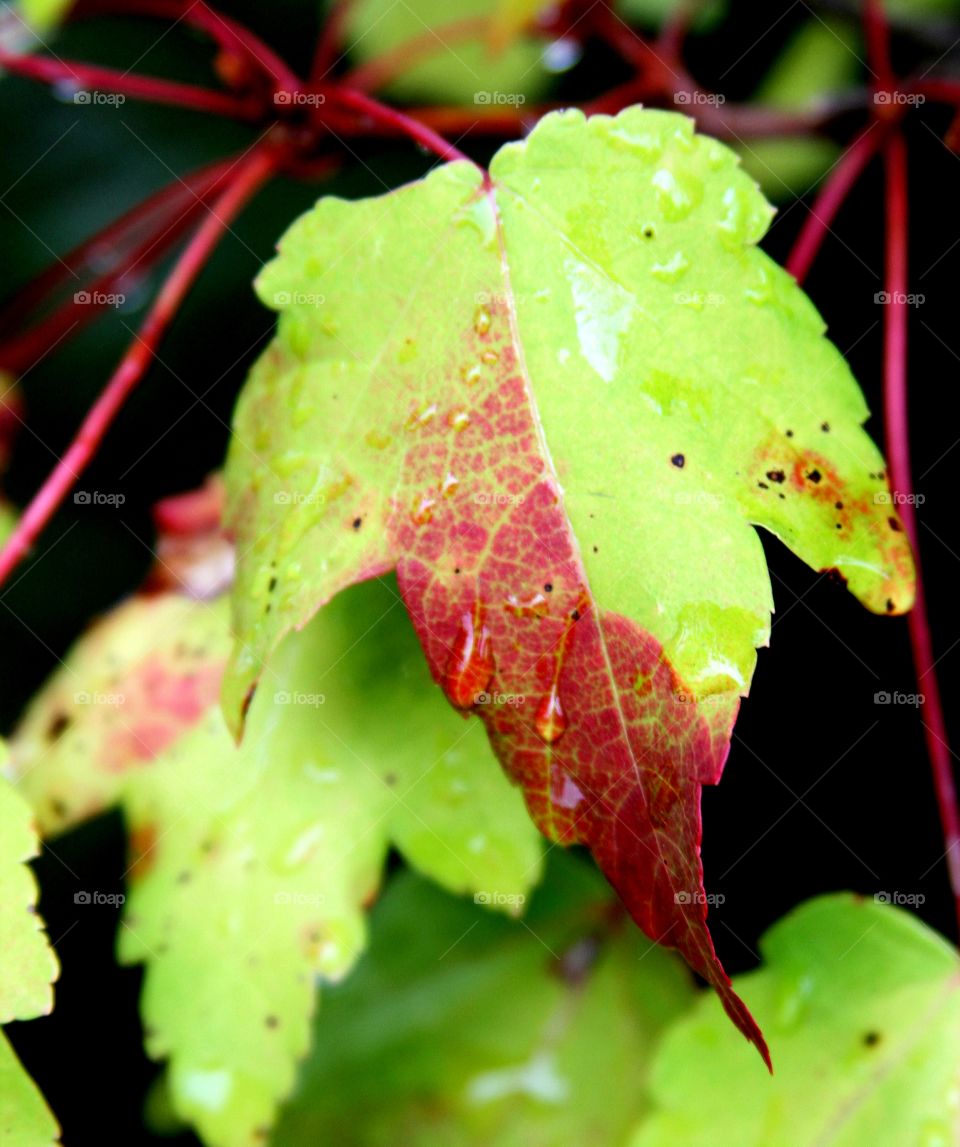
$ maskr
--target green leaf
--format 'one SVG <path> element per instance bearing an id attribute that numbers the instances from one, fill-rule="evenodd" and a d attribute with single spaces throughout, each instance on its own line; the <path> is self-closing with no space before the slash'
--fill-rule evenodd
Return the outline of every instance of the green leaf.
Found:
<path id="1" fill-rule="evenodd" d="M 615 912 L 611 898 L 594 871 L 579 860 L 553 852 L 546 882 L 538 889 L 523 924 L 495 918 L 468 904 L 452 899 L 406 872 L 395 877 L 372 915 L 370 948 L 352 976 L 326 994 L 313 1051 L 303 1068 L 296 1095 L 284 1112 L 273 1140 L 275 1147 L 305 1147 L 323 1143 L 378 1147 L 402 1143 L 407 1147 L 487 1147 L 568 1147 L 573 1144 L 621 1145 L 646 1106 L 645 1082 L 653 1046 L 665 1024 L 689 1005 L 693 989 L 679 964 L 652 945 Z"/>
<path id="2" fill-rule="evenodd" d="M 357 0 L 346 9 L 345 40 L 356 63 L 363 64 L 396 54 L 404 67 L 382 90 L 394 99 L 476 105 L 480 115 L 486 108 L 502 103 L 521 104 L 542 94 L 551 78 L 545 62 L 548 45 L 542 38 L 510 35 L 501 46 L 505 12 L 498 8 L 491 12 L 490 0 L 461 0 L 453 7 L 445 0 L 407 0 L 399 4 L 389 0 Z M 429 49 L 409 64 L 404 61 L 405 53 L 420 43 Z M 469 35 L 460 35 L 460 26 L 475 20 L 477 29 L 468 28 Z"/>
<path id="3" fill-rule="evenodd" d="M 726 17 L 728 9 L 728 0 L 618 0 L 617 8 L 625 20 L 647 27 L 658 28 L 669 18 L 683 8 L 692 15 L 691 26 L 695 31 L 702 32 L 711 30 Z"/>
<path id="4" fill-rule="evenodd" d="M 74 0 L 19 0 L 18 7 L 22 13 L 24 18 L 31 26 L 35 30 L 40 33 L 49 32 L 59 24 L 73 4 Z"/>
<path id="5" fill-rule="evenodd" d="M 862 69 L 860 38 L 850 22 L 817 15 L 800 27 L 783 50 L 753 97 L 760 104 L 788 109 L 803 109 L 850 87 Z M 840 152 L 839 146 L 831 140 L 812 135 L 760 139 L 737 145 L 745 170 L 756 179 L 771 198 L 781 200 L 807 192 L 833 164 Z"/>
<path id="6" fill-rule="evenodd" d="M 772 531 L 815 569 L 835 569 L 870 609 L 896 614 L 913 603 L 913 561 L 885 483 L 881 456 L 862 428 L 867 412 L 861 393 L 810 301 L 757 246 L 772 211 L 729 151 L 678 114 L 630 109 L 614 119 L 572 111 L 544 117 L 526 141 L 501 148 L 485 175 L 468 162 L 451 163 L 386 196 L 353 203 L 327 198 L 292 226 L 257 282 L 262 299 L 281 312 L 277 337 L 255 367 L 238 406 L 228 467 L 229 517 L 241 556 L 233 605 L 238 644 L 225 683 L 225 705 L 232 728 L 274 645 L 346 586 L 393 567 L 432 671 L 455 706 L 482 715 L 504 768 L 523 788 L 535 822 L 554 841 L 586 843 L 647 934 L 676 946 L 723 995 L 736 1022 L 762 1047 L 762 1039 L 718 964 L 708 933 L 700 863 L 699 786 L 719 780 L 737 704 L 770 631 L 771 588 L 756 525 Z"/>
<path id="7" fill-rule="evenodd" d="M 947 1144 L 956 1140 L 956 1079 L 960 1068 L 960 964 L 954 950 L 917 920 L 898 908 L 846 894 L 819 898 L 800 907 L 774 926 L 761 942 L 764 967 L 739 979 L 769 1037 L 777 1071 L 772 1079 L 763 1076 L 712 1000 L 705 997 L 694 1013 L 675 1022 L 653 1065 L 652 1095 L 659 1109 L 639 1131 L 631 1147 L 712 1147 L 730 1143 L 742 1147 L 846 1147 Z"/>
<path id="8" fill-rule="evenodd" d="M 52 984 L 58 974 L 58 963 L 44 933 L 42 922 L 36 910 L 37 886 L 32 873 L 25 863 L 39 852 L 30 807 L 4 777 L 0 775 L 0 937 L 0 1023 L 28 1019 L 51 1012 L 53 1004 Z M 59 1130 L 38 1089 L 19 1062 L 6 1037 L 0 1033 L 0 1139 L 6 1147 L 34 1147 L 59 1141 Z M 0 743 L 0 765 L 7 753 Z"/>
<path id="9" fill-rule="evenodd" d="M 434 687 L 396 593 L 387 583 L 372 583 L 349 593 L 283 647 L 270 681 L 251 705 L 248 738 L 237 750 L 209 693 L 228 636 L 224 603 L 189 602 L 171 594 L 135 599 L 87 635 L 32 708 L 15 741 L 24 784 L 49 827 L 61 828 L 116 801 L 123 807 L 131 835 L 130 891 L 119 944 L 122 961 L 148 963 L 142 1009 L 149 1054 L 169 1058 L 173 1106 L 212 1144 L 260 1143 L 278 1102 L 293 1086 L 296 1062 L 307 1049 L 317 974 L 333 980 L 347 973 L 366 943 L 365 907 L 377 892 L 387 851 L 392 843 L 419 869 L 454 892 L 488 892 L 492 907 L 517 913 L 541 869 L 540 839 L 490 755 L 482 730 L 453 713 Z"/>

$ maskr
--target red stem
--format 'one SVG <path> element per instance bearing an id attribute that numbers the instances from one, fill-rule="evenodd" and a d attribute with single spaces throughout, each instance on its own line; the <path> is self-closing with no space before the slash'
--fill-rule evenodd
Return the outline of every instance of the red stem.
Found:
<path id="1" fill-rule="evenodd" d="M 785 267 L 799 283 L 803 282 L 840 208 L 872 158 L 878 152 L 886 133 L 880 124 L 873 121 L 840 158 L 820 190 L 788 257 Z"/>
<path id="2" fill-rule="evenodd" d="M 334 0 L 323 26 L 315 48 L 310 74 L 311 83 L 320 83 L 336 64 L 348 11 L 352 0 Z"/>
<path id="3" fill-rule="evenodd" d="M 428 126 L 414 118 L 384 104 L 361 92 L 345 87 L 336 86 L 326 90 L 327 103 L 359 112 L 376 123 L 401 133 L 446 161 L 465 160 L 472 163 L 468 156 Z"/>
<path id="4" fill-rule="evenodd" d="M 240 55 L 260 73 L 269 78 L 275 90 L 299 91 L 303 85 L 299 77 L 273 49 L 243 25 L 213 8 L 202 0 L 82 0 L 70 15 L 83 16 L 110 14 L 142 16 L 167 20 L 188 25 L 206 33 L 225 51 Z"/>
<path id="5" fill-rule="evenodd" d="M 97 90 L 234 118 L 249 119 L 258 117 L 259 109 L 247 101 L 226 93 L 209 90 L 193 85 L 118 71 L 89 64 L 39 56 L 24 56 L 10 53 L 0 48 L 0 67 L 14 74 L 52 84 L 75 85 L 78 89 Z"/>
<path id="6" fill-rule="evenodd" d="M 878 90 L 890 91 L 896 84 L 891 62 L 889 29 L 882 0 L 864 0 L 863 25 L 868 57 L 875 72 L 875 83 Z"/>
<path id="7" fill-rule="evenodd" d="M 235 166 L 236 158 L 227 158 L 204 166 L 168 184 L 74 248 L 22 288 L 0 311 L 0 329 L 22 324 L 24 317 L 36 309 L 72 274 L 79 285 L 83 268 L 93 266 L 101 252 L 107 253 L 113 264 L 119 264 L 125 257 L 125 249 L 131 245 L 139 233 L 158 234 L 169 218 L 182 211 L 184 199 L 192 206 L 215 191 L 225 175 Z"/>
<path id="8" fill-rule="evenodd" d="M 908 190 L 906 145 L 900 132 L 890 135 L 885 147 L 886 193 L 886 261 L 885 288 L 888 294 L 884 330 L 884 401 L 886 445 L 892 489 L 898 497 L 898 508 L 914 550 L 917 586 L 915 606 L 907 618 L 918 685 L 924 696 L 924 734 L 945 842 L 948 875 L 960 924 L 960 817 L 947 729 L 937 675 L 922 574 L 915 507 L 912 498 L 907 387 L 908 335 Z"/>
<path id="9" fill-rule="evenodd" d="M 147 371 L 157 347 L 164 336 L 186 295 L 228 226 L 249 200 L 277 169 L 279 156 L 272 148 L 261 147 L 254 150 L 238 165 L 233 181 L 218 199 L 191 239 L 162 287 L 139 332 L 104 389 L 86 416 L 77 434 L 56 466 L 28 506 L 0 554 L 0 586 L 23 558 L 90 460 L 128 397 Z"/>
<path id="10" fill-rule="evenodd" d="M 75 333 L 98 315 L 106 304 L 105 296 L 120 290 L 142 264 L 147 268 L 161 258 L 192 224 L 200 213 L 207 208 L 207 199 L 219 189 L 230 169 L 225 164 L 220 176 L 201 196 L 196 196 L 174 219 L 166 220 L 131 253 L 128 262 L 101 275 L 85 288 L 89 299 L 81 304 L 73 296 L 67 299 L 49 315 L 19 337 L 0 347 L 0 367 L 16 375 L 23 373 L 68 331 Z"/>

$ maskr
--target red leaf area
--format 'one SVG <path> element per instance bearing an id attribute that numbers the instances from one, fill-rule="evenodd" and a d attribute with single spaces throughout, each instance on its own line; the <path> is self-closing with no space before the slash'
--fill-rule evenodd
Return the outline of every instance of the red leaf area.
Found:
<path id="1" fill-rule="evenodd" d="M 551 840 L 586 845 L 638 924 L 653 941 L 676 948 L 717 991 L 728 1014 L 770 1065 L 765 1039 L 717 960 L 708 929 L 700 859 L 700 786 L 719 781 L 739 701 L 728 696 L 694 704 L 654 638 L 626 617 L 602 608 L 593 595 L 535 413 L 507 306 L 502 299 L 479 309 L 444 399 L 409 412 L 409 444 L 388 530 L 398 553 L 398 584 L 435 676 L 454 705 L 482 717 L 502 765 L 523 791 L 533 819 Z"/>

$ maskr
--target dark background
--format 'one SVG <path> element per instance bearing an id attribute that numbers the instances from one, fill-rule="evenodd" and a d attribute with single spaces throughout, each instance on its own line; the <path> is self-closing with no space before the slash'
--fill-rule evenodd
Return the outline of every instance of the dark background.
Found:
<path id="1" fill-rule="evenodd" d="M 841 588 L 811 572 L 766 537 L 777 608 L 772 649 L 762 652 L 750 699 L 745 702 L 723 784 L 704 793 L 707 889 L 727 898 L 710 916 L 718 951 L 731 973 L 754 965 L 758 935 L 798 901 L 831 889 L 923 895 L 920 916 L 955 940 L 939 825 L 922 737 L 921 709 L 874 704 L 877 690 L 915 692 L 905 620 L 872 617 Z M 273 317 L 255 301 L 249 282 L 288 223 L 318 197 L 319 187 L 280 181 L 260 193 L 221 245 L 160 350 L 160 358 L 110 433 L 84 483 L 88 488 L 124 493 L 123 508 L 65 506 L 0 599 L 0 727 L 7 728 L 86 623 L 136 586 L 151 557 L 150 504 L 161 496 L 195 486 L 222 461 L 232 405 L 247 368 L 269 335 Z M 6 77 L 0 84 L 2 295 L 11 295 L 58 254 L 173 178 L 252 140 L 252 128 L 127 100 L 121 111 L 59 103 L 43 85 Z M 121 818 L 109 815 L 63 839 L 37 862 L 43 913 L 63 964 L 54 1015 L 8 1029 L 21 1056 L 62 1122 L 67 1144 L 100 1143 L 105 1124 L 115 1142 L 153 1143 L 141 1125 L 144 1094 L 157 1069 L 143 1057 L 137 1007 L 140 973 L 112 962 L 116 916 L 106 908 L 77 922 L 72 899 L 78 883 L 109 889 L 125 868 Z M 960 549 L 955 482 L 960 451 L 950 398 L 958 375 L 956 275 L 960 252 L 960 159 L 941 143 L 950 116 L 927 105 L 910 117 L 911 288 L 927 300 L 911 314 L 911 407 L 916 488 L 926 498 L 920 512 L 922 556 L 951 733 L 960 737 L 952 706 L 960 663 L 960 623 L 954 594 Z M 6 490 L 22 505 L 52 467 L 51 448 L 63 448 L 123 351 L 163 273 L 160 266 L 127 303 L 53 351 L 22 380 L 32 431 L 22 433 Z M 883 168 L 876 162 L 842 211 L 806 285 L 877 412 L 880 408 L 882 309 L 874 304 L 883 271 Z M 209 83 L 210 47 L 187 30 L 177 27 L 158 44 L 155 23 L 111 19 L 66 29 L 54 44 L 59 55 L 127 68 L 154 74 Z M 732 20 L 691 45 L 687 60 L 704 86 L 720 86 L 729 99 L 746 98 L 802 16 L 805 5 L 767 5 L 759 26 L 754 5 L 734 2 Z M 317 25 L 313 4 L 276 0 L 267 6 L 251 2 L 220 5 L 252 25 L 299 69 L 306 69 Z M 623 66 L 599 47 L 557 87 L 557 98 L 578 102 L 612 85 Z M 429 161 L 410 146 L 360 144 L 356 150 L 391 186 L 423 172 Z M 903 34 L 896 61 L 901 70 L 934 58 L 960 35 L 948 20 L 926 40 Z M 797 204 L 783 207 L 763 245 L 782 261 L 807 212 Z M 379 194 L 383 184 L 356 163 L 324 189 L 348 196 Z M 772 25 L 721 83 L 718 77 Z M 868 428 L 882 441 L 882 419 L 876 413 Z M 857 120 L 838 125 L 838 138 L 849 138 Z M 483 143 L 471 152 L 482 160 L 493 150 Z"/>

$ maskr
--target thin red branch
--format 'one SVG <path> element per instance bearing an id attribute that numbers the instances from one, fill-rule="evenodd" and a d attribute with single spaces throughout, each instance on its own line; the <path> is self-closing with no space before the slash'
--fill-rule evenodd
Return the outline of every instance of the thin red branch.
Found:
<path id="1" fill-rule="evenodd" d="M 76 333 L 96 317 L 109 304 L 110 296 L 121 292 L 129 281 L 155 263 L 180 239 L 202 212 L 208 210 L 208 199 L 219 190 L 230 170 L 225 164 L 219 179 L 200 196 L 194 196 L 178 215 L 163 223 L 160 229 L 146 237 L 129 255 L 123 264 L 99 276 L 85 290 L 70 297 L 40 322 L 17 338 L 0 347 L 0 367 L 16 375 L 22 373 L 41 357 L 68 332 Z"/>
<path id="2" fill-rule="evenodd" d="M 320 83 L 336 65 L 343 37 L 344 28 L 351 4 L 354 0 L 334 0 L 325 20 L 315 48 L 310 74 L 311 83 Z"/>
<path id="3" fill-rule="evenodd" d="M 256 192 L 277 171 L 279 156 L 273 148 L 261 147 L 251 152 L 237 167 L 233 181 L 217 200 L 181 255 L 159 293 L 138 333 L 106 386 L 88 413 L 77 434 L 56 466 L 26 509 L 0 554 L 0 585 L 11 572 L 29 551 L 34 542 L 90 460 L 128 397 L 147 371 L 157 347 L 164 336 L 186 295 L 229 225 Z"/>
<path id="4" fill-rule="evenodd" d="M 0 48 L 0 67 L 13 74 L 51 84 L 75 86 L 79 90 L 98 91 L 240 119 L 257 118 L 261 111 L 248 101 L 228 93 L 214 91 L 193 85 L 111 69 L 84 63 L 33 55 L 19 55 Z"/>
<path id="5" fill-rule="evenodd" d="M 895 79 L 891 61 L 889 28 L 883 6 L 882 0 L 864 0 L 863 15 L 863 23 L 868 59 L 875 74 L 875 84 L 879 90 L 888 91 L 895 87 Z"/>
<path id="6" fill-rule="evenodd" d="M 82 282 L 84 270 L 101 270 L 107 261 L 115 268 L 127 258 L 127 251 L 145 234 L 161 234 L 171 216 L 182 214 L 184 208 L 213 193 L 224 176 L 236 163 L 235 156 L 208 164 L 168 184 L 71 250 L 21 289 L 0 311 L 0 329 L 8 330 L 15 325 L 21 325 L 25 317 L 38 308 L 71 276 L 78 287 Z"/>
<path id="7" fill-rule="evenodd" d="M 241 56 L 259 72 L 269 79 L 276 90 L 299 91 L 303 85 L 301 79 L 272 48 L 243 25 L 218 11 L 202 0 L 81 0 L 72 11 L 71 16 L 114 15 L 151 17 L 187 25 L 204 32 L 225 51 Z"/>
<path id="8" fill-rule="evenodd" d="M 326 101 L 335 107 L 346 108 L 358 112 L 374 123 L 406 136 L 442 159 L 449 161 L 460 160 L 474 161 L 430 127 L 413 117 L 386 105 L 362 92 L 346 87 L 336 86 L 326 90 Z"/>
<path id="9" fill-rule="evenodd" d="M 890 136 L 885 146 L 886 192 L 886 260 L 885 287 L 888 299 L 884 328 L 884 401 L 886 446 L 892 488 L 898 500 L 900 513 L 914 549 L 917 581 L 916 603 L 908 618 L 909 630 L 917 681 L 924 698 L 924 733 L 943 832 L 948 874 L 958 920 L 960 924 L 960 819 L 950 746 L 937 674 L 922 574 L 909 449 L 908 375 L 908 192 L 906 144 L 898 131 Z"/>
<path id="10" fill-rule="evenodd" d="M 786 268 L 799 283 L 803 282 L 840 208 L 870 161 L 879 150 L 886 133 L 882 125 L 873 121 L 845 152 L 835 165 L 819 192 L 787 259 Z"/>

